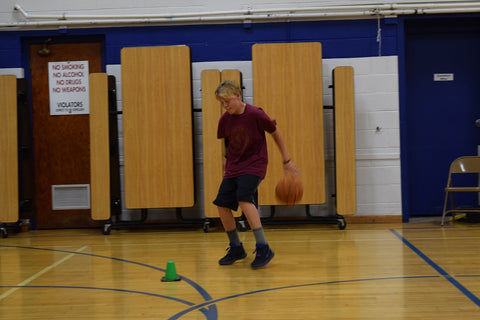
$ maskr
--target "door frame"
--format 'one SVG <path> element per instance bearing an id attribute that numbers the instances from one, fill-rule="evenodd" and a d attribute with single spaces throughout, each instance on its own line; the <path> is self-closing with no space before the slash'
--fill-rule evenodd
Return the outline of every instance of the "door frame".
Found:
<path id="1" fill-rule="evenodd" d="M 30 155 L 32 171 L 32 188 L 35 189 L 35 174 L 34 170 L 35 166 L 34 142 L 33 131 L 33 113 L 32 88 L 30 66 L 30 45 L 37 44 L 45 44 L 50 38 L 53 43 L 72 43 L 93 42 L 97 42 L 101 43 L 101 66 L 102 72 L 106 72 L 106 56 L 105 35 L 96 33 L 89 35 L 66 35 L 58 34 L 58 31 L 53 31 L 49 30 L 40 32 L 34 36 L 29 36 L 21 37 L 21 64 L 24 71 L 24 77 L 27 81 L 28 85 L 28 97 L 29 123 L 31 135 L 30 138 Z M 31 212 L 29 217 L 32 230 L 37 229 L 37 210 L 36 205 L 35 192 L 33 192 L 31 207 Z"/>
<path id="2" fill-rule="evenodd" d="M 410 21 L 427 20 L 438 22 L 448 20 L 474 20 L 480 18 L 480 14 L 476 13 L 470 14 L 441 15 L 419 16 L 402 16 L 398 17 L 397 32 L 398 62 L 399 78 L 399 112 L 400 142 L 401 182 L 402 204 L 402 222 L 409 222 L 411 215 L 411 204 L 408 195 L 410 179 L 408 164 L 408 156 L 409 150 L 408 148 L 407 133 L 409 129 L 409 124 L 407 120 L 407 95 L 406 62 L 406 46 L 405 48 L 406 39 L 405 24 Z"/>

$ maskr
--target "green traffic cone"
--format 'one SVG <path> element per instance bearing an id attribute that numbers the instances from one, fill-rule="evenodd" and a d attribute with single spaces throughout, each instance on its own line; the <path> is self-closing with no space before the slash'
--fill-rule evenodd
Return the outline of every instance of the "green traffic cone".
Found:
<path id="1" fill-rule="evenodd" d="M 174 261 L 168 261 L 167 263 L 166 272 L 165 276 L 160 279 L 164 282 L 173 281 L 178 281 L 182 279 L 177 275 Z"/>

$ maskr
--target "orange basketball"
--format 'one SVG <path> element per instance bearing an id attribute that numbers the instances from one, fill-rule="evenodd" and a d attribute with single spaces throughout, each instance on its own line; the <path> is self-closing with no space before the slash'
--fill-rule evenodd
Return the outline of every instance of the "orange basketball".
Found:
<path id="1" fill-rule="evenodd" d="M 279 201 L 287 205 L 291 206 L 295 205 L 302 199 L 303 193 L 303 187 L 301 182 L 298 178 L 290 176 L 286 176 L 281 180 L 277 183 L 275 190 L 276 196 Z"/>

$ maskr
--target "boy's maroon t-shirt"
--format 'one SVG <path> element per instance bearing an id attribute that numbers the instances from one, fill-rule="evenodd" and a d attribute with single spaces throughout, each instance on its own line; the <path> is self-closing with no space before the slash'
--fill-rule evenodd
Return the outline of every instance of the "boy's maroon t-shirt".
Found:
<path id="1" fill-rule="evenodd" d="M 220 139 L 228 139 L 227 157 L 224 178 L 231 178 L 246 174 L 252 174 L 264 179 L 266 172 L 268 161 L 267 145 L 265 136 L 265 132 L 273 133 L 276 129 L 276 121 L 272 119 L 260 108 L 246 104 L 244 112 L 239 115 L 232 115 L 226 112 L 220 118 L 218 127 L 217 136 Z"/>

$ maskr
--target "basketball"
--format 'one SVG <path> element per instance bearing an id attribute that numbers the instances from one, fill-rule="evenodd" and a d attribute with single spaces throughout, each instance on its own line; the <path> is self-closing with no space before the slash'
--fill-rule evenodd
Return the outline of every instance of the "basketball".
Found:
<path id="1" fill-rule="evenodd" d="M 289 206 L 295 205 L 302 199 L 303 193 L 303 187 L 300 179 L 292 176 L 286 176 L 276 184 L 275 193 L 278 200 L 283 203 Z"/>

